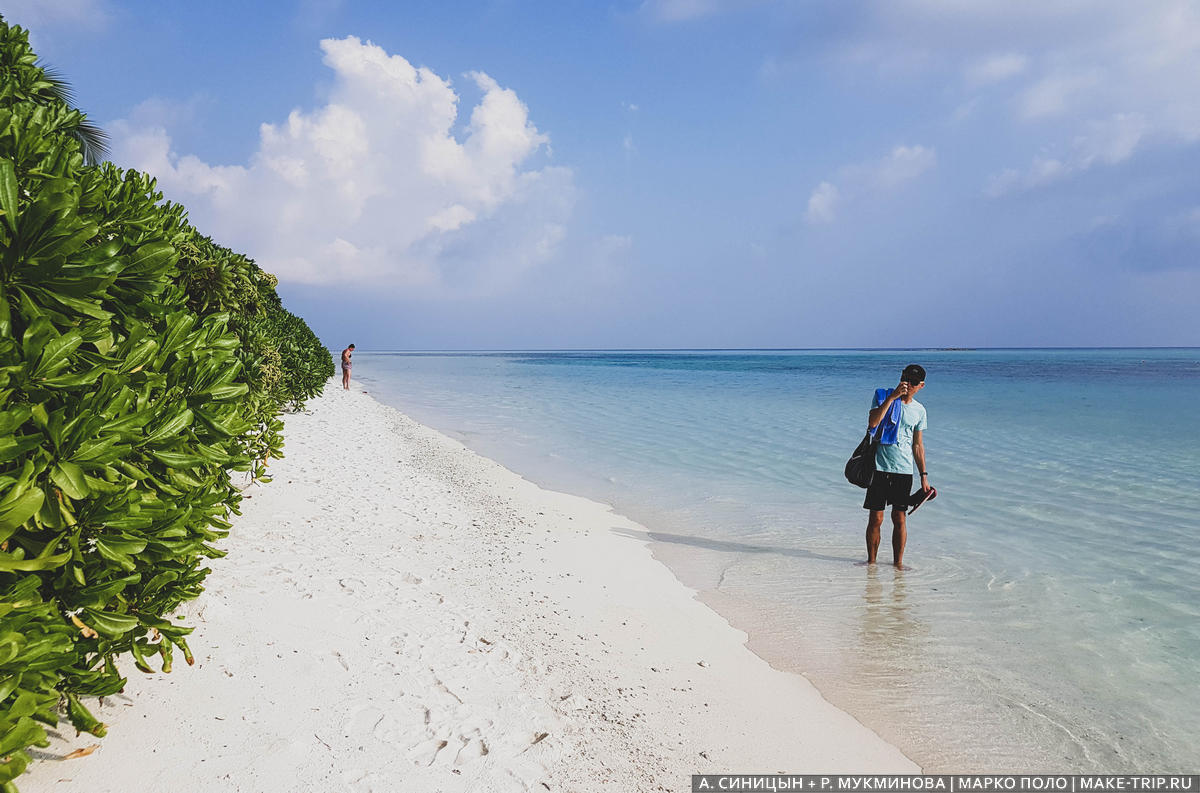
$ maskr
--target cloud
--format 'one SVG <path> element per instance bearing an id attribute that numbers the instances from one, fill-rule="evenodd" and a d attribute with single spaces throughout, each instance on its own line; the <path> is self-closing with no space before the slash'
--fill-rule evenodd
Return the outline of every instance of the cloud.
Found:
<path id="1" fill-rule="evenodd" d="M 899 146 L 895 147 L 890 154 L 876 163 L 855 167 L 862 175 L 864 181 L 870 186 L 876 186 L 886 189 L 891 189 L 915 178 L 936 165 L 936 155 L 932 149 L 922 146 Z"/>
<path id="2" fill-rule="evenodd" d="M 966 79 L 970 85 L 984 85 L 1001 82 L 1017 76 L 1025 72 L 1029 65 L 1029 59 L 1025 55 L 1018 53 L 1004 53 L 990 56 L 971 63 L 966 70 Z"/>
<path id="3" fill-rule="evenodd" d="M 481 71 L 466 75 L 481 94 L 464 127 L 459 119 L 460 99 L 449 81 L 371 43 L 350 37 L 321 41 L 325 64 L 334 72 L 327 103 L 309 111 L 295 110 L 282 122 L 261 124 L 258 149 L 245 164 L 214 165 L 174 151 L 166 127 L 125 120 L 113 123 L 114 161 L 155 174 L 167 197 L 187 205 L 193 224 L 222 243 L 245 252 L 284 281 L 311 283 L 367 283 L 456 296 L 502 291 L 530 270 L 553 257 L 564 235 L 576 194 L 571 169 L 533 162 L 547 157 L 548 137 L 536 128 L 518 96 Z"/>
<path id="4" fill-rule="evenodd" d="M 1102 76 L 1099 70 L 1089 69 L 1085 71 L 1070 73 L 1053 73 L 1041 78 L 1024 90 L 1018 102 L 1021 117 L 1028 120 L 1060 115 L 1071 109 L 1071 103 L 1086 97 L 1087 93 L 1102 83 Z"/>
<path id="5" fill-rule="evenodd" d="M 838 188 L 829 182 L 822 182 L 815 188 L 808 201 L 806 219 L 811 223 L 831 223 L 835 218 L 835 212 L 839 196 Z"/>
<path id="6" fill-rule="evenodd" d="M 1200 4 L 1190 0 L 1044 0 L 1035 3 L 1006 0 L 891 0 L 886 3 L 845 0 L 836 39 L 826 50 L 835 64 L 894 83 L 910 83 L 931 96 L 948 96 L 947 118 L 958 125 L 968 115 L 992 125 L 1005 139 L 1004 156 L 1025 158 L 1026 165 L 1008 163 L 1016 176 L 999 179 L 1014 184 L 1047 183 L 1080 174 L 1084 162 L 1099 164 L 1135 154 L 1150 145 L 1192 144 L 1200 140 L 1200 93 L 1193 88 L 1200 65 Z M 1095 139 L 1097 130 L 1122 117 L 1140 119 L 1140 130 L 1127 140 L 1137 140 L 1126 154 L 1088 156 L 1077 151 L 1077 138 Z M 798 6 L 794 15 L 809 13 Z M 955 75 L 950 83 L 942 75 Z"/>
<path id="7" fill-rule="evenodd" d="M 812 223 L 831 223 L 836 217 L 838 207 L 862 196 L 895 190 L 902 185 L 915 179 L 936 165 L 936 152 L 931 148 L 919 145 L 912 146 L 898 145 L 886 156 L 878 160 L 847 166 L 839 170 L 835 183 L 828 181 L 821 182 L 809 197 L 805 219 Z"/>
<path id="8" fill-rule="evenodd" d="M 1074 140 L 1074 147 L 1078 155 L 1078 160 L 1084 169 L 1095 163 L 1114 164 L 1122 162 L 1130 157 L 1148 132 L 1150 125 L 1145 117 L 1137 113 L 1121 113 L 1102 121 L 1089 121 L 1084 126 L 1084 131 Z"/>
<path id="9" fill-rule="evenodd" d="M 1100 165 L 1116 165 L 1130 158 L 1145 138 L 1149 129 L 1148 121 L 1139 114 L 1117 114 L 1107 120 L 1087 122 L 1073 141 L 1068 152 L 1058 158 L 1040 153 L 1026 170 L 1008 169 L 992 177 L 985 191 L 990 197 L 999 197 L 1014 192 L 1044 187 Z"/>

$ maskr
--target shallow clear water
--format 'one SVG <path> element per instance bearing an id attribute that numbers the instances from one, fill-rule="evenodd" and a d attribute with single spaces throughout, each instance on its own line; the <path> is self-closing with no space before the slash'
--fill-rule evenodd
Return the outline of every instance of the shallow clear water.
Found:
<path id="1" fill-rule="evenodd" d="M 907 752 L 928 771 L 1193 772 L 1200 754 L 1200 586 L 1195 570 L 1200 464 L 1191 439 L 1200 384 L 1200 350 L 1079 350 L 499 353 L 469 354 L 357 353 L 355 376 L 377 397 L 544 485 L 606 501 L 651 529 L 656 556 L 750 637 L 750 645 L 777 667 L 805 673 L 829 698 Z M 862 491 L 845 482 L 840 469 L 862 433 L 873 388 L 894 385 L 901 367 L 915 360 L 930 372 L 919 400 L 928 408 L 927 466 L 940 495 L 910 518 L 905 571 L 864 566 Z M 880 560 L 890 562 L 889 528 L 885 525 Z"/>

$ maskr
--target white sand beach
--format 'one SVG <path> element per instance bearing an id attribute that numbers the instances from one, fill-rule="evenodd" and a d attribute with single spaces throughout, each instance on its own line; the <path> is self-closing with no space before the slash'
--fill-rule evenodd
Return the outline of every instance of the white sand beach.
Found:
<path id="1" fill-rule="evenodd" d="M 76 735 L 68 724 L 18 784 L 24 793 L 88 791 L 685 791 L 694 772 L 918 772 L 917 766 L 857 721 L 828 703 L 805 678 L 774 670 L 745 647 L 746 636 L 704 605 L 636 538 L 644 529 L 594 501 L 545 490 L 355 389 L 347 392 L 331 382 L 325 394 L 286 420 L 286 458 L 272 463 L 273 483 L 252 486 L 201 598 L 186 609 L 196 666 L 145 676 L 127 662 L 128 687 L 95 709 L 110 731 L 104 739 Z M 97 744 L 94 753 L 68 761 L 67 753 Z"/>

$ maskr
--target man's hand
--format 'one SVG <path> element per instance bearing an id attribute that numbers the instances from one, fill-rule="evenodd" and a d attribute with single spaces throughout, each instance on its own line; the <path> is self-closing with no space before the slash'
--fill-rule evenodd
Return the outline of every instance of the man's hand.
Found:
<path id="1" fill-rule="evenodd" d="M 874 429 L 880 422 L 885 414 L 891 407 L 895 400 L 901 399 L 909 393 L 909 384 L 903 381 L 898 385 L 878 407 L 872 409 L 868 415 L 868 429 Z"/>

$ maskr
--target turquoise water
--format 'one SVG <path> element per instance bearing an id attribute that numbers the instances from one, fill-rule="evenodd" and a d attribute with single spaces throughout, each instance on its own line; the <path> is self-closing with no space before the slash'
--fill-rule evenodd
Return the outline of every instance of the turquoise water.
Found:
<path id="1" fill-rule="evenodd" d="M 604 501 L 650 528 L 655 554 L 749 637 L 750 646 L 779 668 L 805 673 L 829 699 L 906 751 L 928 771 L 1083 772 L 1194 772 L 1200 762 L 1200 585 L 1196 572 L 1200 462 L 1191 439 L 1200 384 L 1200 350 L 1088 350 L 480 353 L 472 354 L 357 353 L 355 376 L 377 397 L 541 484 Z M 862 491 L 845 482 L 840 469 L 861 435 L 873 388 L 893 385 L 907 362 L 921 362 L 930 373 L 919 399 L 928 408 L 927 466 L 940 495 L 910 518 L 905 571 L 855 564 L 864 559 Z M 887 525 L 879 559 L 891 561 Z"/>

